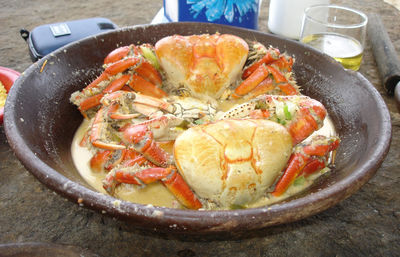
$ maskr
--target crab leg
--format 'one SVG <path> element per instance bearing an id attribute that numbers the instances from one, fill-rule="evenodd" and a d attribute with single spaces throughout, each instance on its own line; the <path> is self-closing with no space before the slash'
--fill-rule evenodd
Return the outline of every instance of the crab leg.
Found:
<path id="1" fill-rule="evenodd" d="M 129 58 L 122 59 L 112 64 L 106 68 L 105 67 L 104 73 L 111 75 L 115 75 L 126 70 L 127 69 L 139 63 L 140 60 L 141 62 L 141 58 L 137 57 L 127 57 Z"/>
<path id="2" fill-rule="evenodd" d="M 110 52 L 104 60 L 104 64 L 109 64 L 118 61 L 127 56 L 131 49 L 132 45 L 128 46 L 125 46 L 117 48 Z"/>
<path id="3" fill-rule="evenodd" d="M 100 104 L 101 99 L 105 93 L 110 93 L 119 90 L 127 83 L 129 79 L 129 75 L 125 75 L 120 78 L 113 81 L 106 87 L 105 92 L 104 90 L 98 94 L 96 94 L 87 98 L 80 103 L 79 106 L 80 112 L 85 111 L 96 106 Z M 110 78 L 112 76 L 130 67 L 125 63 L 118 63 L 120 62 L 115 63 L 110 66 L 94 81 L 86 87 L 83 91 L 86 91 L 92 88 L 97 87 L 99 83 Z"/>
<path id="4" fill-rule="evenodd" d="M 169 113 L 172 113 L 174 110 L 175 109 L 169 102 L 161 100 L 158 98 L 153 97 L 145 95 L 137 94 L 135 94 L 135 98 L 134 103 L 136 104 L 140 104 L 158 109 L 165 111 Z"/>
<path id="5" fill-rule="evenodd" d="M 80 103 L 79 108 L 79 109 L 83 115 L 83 111 L 85 111 L 97 106 L 100 104 L 100 100 L 102 99 L 103 95 L 101 92 L 100 94 L 94 95 L 87 98 Z"/>
<path id="6" fill-rule="evenodd" d="M 82 90 L 85 91 L 86 91 L 93 88 L 98 87 L 98 85 L 99 83 L 108 79 L 109 79 L 110 75 L 106 73 L 102 72 L 104 73 L 101 74 L 93 81 L 87 86 Z"/>
<path id="7" fill-rule="evenodd" d="M 113 81 L 100 93 L 96 95 L 89 97 L 82 101 L 79 107 L 80 111 L 85 111 L 96 106 L 100 104 L 100 100 L 101 100 L 105 93 L 111 93 L 120 90 L 128 81 L 130 77 L 129 75 L 125 75 Z"/>
<path id="8" fill-rule="evenodd" d="M 143 62 L 142 62 L 140 66 L 138 66 L 135 70 L 141 77 L 145 78 L 154 85 L 159 87 L 160 86 L 162 85 L 162 79 L 160 75 L 154 66 L 149 63 L 150 62 L 145 61 Z"/>
<path id="9" fill-rule="evenodd" d="M 103 133 L 106 125 L 106 121 L 105 123 L 104 120 L 106 116 L 105 108 L 103 107 L 99 109 L 99 110 L 94 118 L 94 120 L 91 128 L 90 141 L 91 142 L 93 146 L 103 149 L 112 150 L 121 149 L 125 149 L 125 146 L 117 144 L 109 143 L 104 142 L 102 138 L 103 137 Z"/>
<path id="10" fill-rule="evenodd" d="M 114 99 L 113 97 L 124 96 L 134 101 L 145 102 L 144 100 L 149 100 L 145 104 L 152 104 L 161 108 L 170 109 L 170 104 L 161 100 L 147 96 L 143 97 L 134 93 L 130 93 L 118 91 L 104 97 L 103 102 L 103 107 L 99 109 L 94 118 L 91 127 L 89 139 L 92 145 L 98 148 L 109 150 L 121 150 L 133 144 L 135 150 L 142 154 L 151 161 L 160 166 L 163 162 L 166 166 L 166 160 L 170 161 L 168 155 L 152 140 L 156 138 L 159 140 L 174 140 L 182 130 L 171 130 L 171 128 L 179 126 L 185 121 L 170 114 L 166 114 L 137 124 L 128 124 L 121 129 L 122 136 L 122 140 L 125 144 L 114 143 L 109 141 L 106 137 L 108 132 L 107 129 L 112 129 L 108 124 L 107 120 L 110 118 L 121 119 L 128 119 L 136 117 L 142 114 L 137 112 L 130 114 L 119 114 L 117 111 L 119 104 L 118 99 L 122 102 L 121 98 Z M 149 108 L 151 112 L 145 114 L 153 114 L 157 108 L 150 106 L 139 104 L 142 109 L 138 111 L 147 112 Z"/>
<path id="11" fill-rule="evenodd" d="M 103 94 L 107 93 L 111 93 L 119 90 L 129 81 L 130 77 L 129 75 L 124 75 L 119 78 L 112 81 L 102 92 Z"/>
<path id="12" fill-rule="evenodd" d="M 119 120 L 123 120 L 135 118 L 141 115 L 140 113 L 134 113 L 124 114 L 116 112 L 119 110 L 121 104 L 117 103 L 112 103 L 108 108 L 108 113 L 107 111 L 108 117 L 110 117 L 112 119 Z"/>
<path id="13" fill-rule="evenodd" d="M 231 96 L 234 98 L 238 98 L 248 93 L 259 85 L 263 80 L 267 78 L 270 72 L 269 71 L 266 67 L 265 65 L 261 65 L 245 80 L 236 88 L 234 94 Z"/>
<path id="14" fill-rule="evenodd" d="M 286 125 L 293 139 L 293 144 L 295 145 L 302 141 L 322 126 L 324 118 L 325 118 L 327 113 L 325 107 L 319 102 L 313 99 L 309 98 L 309 99 L 300 103 L 300 109 L 297 113 L 297 116 L 294 121 Z"/>
<path id="15" fill-rule="evenodd" d="M 326 160 L 328 153 L 336 149 L 339 145 L 340 140 L 336 137 L 327 138 L 323 136 L 317 136 L 310 144 L 305 146 L 299 145 L 291 156 L 289 160 L 288 165 L 283 174 L 280 178 L 276 184 L 274 191 L 271 193 L 275 196 L 281 196 L 307 166 L 306 174 L 310 174 L 315 172 L 326 166 L 324 160 Z M 320 157 L 321 159 L 315 158 Z"/>
<path id="16" fill-rule="evenodd" d="M 273 81 L 272 78 L 268 77 L 261 82 L 250 92 L 248 94 L 250 98 L 253 98 L 257 96 L 265 94 L 269 92 L 274 89 Z"/>
<path id="17" fill-rule="evenodd" d="M 287 79 L 286 78 L 281 72 L 274 68 L 270 65 L 266 66 L 266 67 L 270 74 L 272 74 L 273 77 L 276 83 L 280 83 L 287 82 Z"/>
<path id="18" fill-rule="evenodd" d="M 123 138 L 123 142 L 127 145 L 132 145 L 134 149 L 140 153 L 150 161 L 158 166 L 163 167 L 167 167 L 172 161 L 171 156 L 161 148 L 160 148 L 154 140 L 153 133 L 147 125 L 130 125 L 124 129 L 122 136 Z"/>
<path id="19" fill-rule="evenodd" d="M 262 64 L 252 73 L 237 87 L 232 95 L 233 98 L 238 98 L 243 96 L 247 94 L 251 97 L 257 96 L 263 93 L 268 93 L 267 88 L 271 92 L 276 86 L 280 89 L 284 95 L 295 95 L 299 94 L 298 90 L 295 86 L 288 82 L 288 80 L 278 67 L 279 66 L 275 66 L 275 62 L 268 65 Z M 273 79 L 267 76 L 271 74 Z M 269 82 L 266 85 L 264 81 Z"/>
<path id="20" fill-rule="evenodd" d="M 289 73 L 292 70 L 293 60 L 292 56 L 287 59 L 283 56 L 280 57 L 280 58 L 272 63 L 270 63 L 277 67 L 281 70 L 287 70 Z"/>
<path id="21" fill-rule="evenodd" d="M 121 91 L 117 91 L 110 94 L 106 94 L 102 99 L 101 103 L 106 106 L 110 106 L 115 104 L 126 105 L 130 105 L 137 112 L 149 117 L 153 114 L 159 111 L 171 113 L 175 110 L 174 106 L 168 102 L 157 98 L 132 92 Z M 110 111 L 110 113 L 115 113 L 117 109 L 115 106 Z M 126 118 L 130 118 L 132 117 L 127 117 L 131 114 L 121 114 L 122 116 L 128 115 Z M 136 116 L 135 113 L 131 115 Z M 124 117 L 121 117 L 122 120 Z"/>
<path id="22" fill-rule="evenodd" d="M 103 169 L 110 170 L 116 166 L 121 163 L 124 158 L 125 153 L 125 149 L 123 150 L 101 150 L 96 153 L 91 159 L 90 161 L 90 165 L 91 169 L 97 172 L 99 172 L 103 170 Z"/>
<path id="23" fill-rule="evenodd" d="M 85 88 L 84 87 L 83 91 L 87 91 L 87 90 L 98 86 L 99 83 L 108 79 L 112 76 L 113 76 L 121 72 L 138 63 L 140 59 L 141 58 L 135 57 L 129 57 L 131 58 L 124 59 L 113 63 L 106 68 L 103 72 L 103 73 L 98 76 L 94 81 Z"/>
<path id="24" fill-rule="evenodd" d="M 90 166 L 92 170 L 98 172 L 102 171 L 105 166 L 105 163 L 109 160 L 112 153 L 112 151 L 110 150 L 100 150 L 91 158 L 90 162 Z"/>
<path id="25" fill-rule="evenodd" d="M 182 177 L 177 171 L 175 167 L 173 167 L 172 174 L 168 176 L 162 180 L 163 183 L 174 195 L 184 206 L 190 209 L 198 209 L 202 207 L 201 203 L 187 184 Z"/>
<path id="26" fill-rule="evenodd" d="M 123 167 L 127 167 L 134 166 L 136 164 L 140 166 L 146 165 L 149 166 L 155 166 L 153 167 L 157 166 L 153 164 L 147 160 L 144 156 L 140 155 L 137 156 L 137 157 L 123 161 L 122 165 Z"/>
<path id="27" fill-rule="evenodd" d="M 167 93 L 152 83 L 145 79 L 141 76 L 134 74 L 133 74 L 131 78 L 131 83 L 130 81 L 129 85 L 134 91 L 142 93 L 146 95 L 158 98 L 162 98 L 167 96 Z"/>
<path id="28" fill-rule="evenodd" d="M 288 82 L 287 83 L 279 84 L 278 86 L 282 92 L 286 95 L 297 95 L 299 94 L 298 89 Z"/>
<path id="29" fill-rule="evenodd" d="M 265 55 L 259 60 L 244 70 L 242 75 L 242 79 L 246 79 L 247 78 L 261 66 L 264 64 L 269 64 L 279 59 L 279 57 L 280 53 L 278 49 L 269 49 Z"/>
<path id="30" fill-rule="evenodd" d="M 124 151 L 123 149 L 124 155 L 121 164 L 122 167 L 128 167 L 133 166 L 136 164 L 140 166 L 146 165 L 149 166 L 155 166 L 155 165 L 146 159 L 143 155 L 136 151 L 132 149 L 125 149 Z"/>
<path id="31" fill-rule="evenodd" d="M 299 172 L 298 176 L 304 175 L 306 177 L 319 170 L 322 170 L 326 165 L 327 158 L 319 158 L 313 157 L 304 167 L 300 173 Z"/>
<path id="32" fill-rule="evenodd" d="M 108 192 L 113 191 L 113 186 L 119 183 L 125 183 L 139 185 L 149 184 L 157 181 L 161 181 L 179 201 L 186 207 L 192 209 L 198 209 L 202 207 L 201 203 L 181 176 L 177 171 L 175 166 L 170 166 L 166 168 L 157 167 L 140 170 L 135 172 L 131 172 L 128 170 L 118 170 L 108 175 L 105 181 L 104 187 Z"/>
<path id="33" fill-rule="evenodd" d="M 132 67 L 134 67 L 136 74 L 127 74 L 109 83 L 109 85 L 99 93 L 88 97 L 79 103 L 79 109 L 83 112 L 100 104 L 100 99 L 107 93 L 111 93 L 123 89 L 127 83 L 134 90 L 154 97 L 161 98 L 168 96 L 160 87 L 162 82 L 161 77 L 157 70 L 149 63 L 139 56 L 135 56 L 133 57 L 128 57 L 118 60 L 107 67 L 105 69 L 101 75 L 85 88 L 84 88 L 82 92 L 91 92 L 90 89 L 98 88 L 100 83 L 107 80 L 120 73 Z M 114 57 L 118 59 L 118 58 L 112 55 L 111 59 L 112 61 Z"/>

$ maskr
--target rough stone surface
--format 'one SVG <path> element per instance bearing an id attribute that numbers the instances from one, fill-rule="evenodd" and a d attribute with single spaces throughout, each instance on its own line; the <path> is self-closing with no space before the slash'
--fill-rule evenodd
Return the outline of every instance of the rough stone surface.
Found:
<path id="1" fill-rule="evenodd" d="M 154 235 L 134 230 L 125 223 L 83 208 L 60 197 L 41 184 L 22 166 L 8 146 L 3 128 L 0 129 L 0 243 L 39 242 L 74 245 L 91 251 L 101 256 L 398 256 L 400 252 L 400 155 L 400 116 L 396 108 L 393 98 L 386 95 L 382 86 L 369 43 L 367 43 L 365 55 L 360 71 L 377 89 L 382 95 L 390 110 L 393 128 L 393 140 L 388 156 L 375 176 L 354 195 L 322 213 L 300 221 L 255 232 L 246 238 L 223 240 L 216 238 L 179 238 L 169 235 Z M 0 6 L 0 65 L 22 72 L 31 64 L 27 46 L 19 34 L 21 27 L 30 30 L 39 25 L 98 16 L 109 18 L 121 27 L 149 23 L 162 5 L 162 1 L 121 0 L 117 1 L 97 0 L 48 1 L 44 0 L 23 1 L 19 0 L 1 0 Z M 375 12 L 380 14 L 398 53 L 400 52 L 400 16 L 398 10 L 381 0 L 333 1 L 334 2 L 356 8 L 368 13 Z M 267 31 L 268 1 L 264 0 L 262 6 L 259 30 Z"/>

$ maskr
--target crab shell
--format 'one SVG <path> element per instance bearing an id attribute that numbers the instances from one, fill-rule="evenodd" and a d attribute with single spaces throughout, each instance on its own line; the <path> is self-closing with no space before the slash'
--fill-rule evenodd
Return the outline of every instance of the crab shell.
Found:
<path id="1" fill-rule="evenodd" d="M 166 73 L 166 77 L 173 86 L 177 88 L 183 86 L 190 91 L 190 95 L 200 98 L 209 97 L 218 99 L 229 86 L 236 81 L 240 76 L 248 54 L 249 48 L 246 42 L 242 39 L 236 36 L 228 34 L 203 34 L 201 35 L 183 36 L 177 35 L 166 37 L 158 41 L 155 45 L 155 51 L 162 68 Z"/>
<path id="2" fill-rule="evenodd" d="M 248 119 L 227 119 L 208 124 L 192 127 L 180 135 L 176 140 L 174 147 L 174 155 L 177 167 L 185 180 L 196 194 L 203 200 L 203 204 L 223 209 L 251 204 L 262 198 L 280 175 L 290 156 L 292 149 L 292 139 L 286 128 L 279 124 L 268 120 Z"/>

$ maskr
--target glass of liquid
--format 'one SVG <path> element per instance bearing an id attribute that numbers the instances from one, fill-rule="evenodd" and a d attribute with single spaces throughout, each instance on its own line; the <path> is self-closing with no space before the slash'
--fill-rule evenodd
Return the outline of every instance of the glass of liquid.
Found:
<path id="1" fill-rule="evenodd" d="M 361 64 L 363 54 L 366 35 L 366 30 L 368 19 L 365 14 L 357 10 L 346 7 L 334 5 L 315 5 L 305 9 L 304 13 L 301 32 L 300 41 L 313 47 L 329 55 L 342 64 L 345 69 L 358 70 Z"/>

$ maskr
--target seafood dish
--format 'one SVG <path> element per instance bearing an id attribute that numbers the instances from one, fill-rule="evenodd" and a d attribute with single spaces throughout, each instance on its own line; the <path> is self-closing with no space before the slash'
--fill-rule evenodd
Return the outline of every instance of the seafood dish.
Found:
<path id="1" fill-rule="evenodd" d="M 72 153 L 77 168 L 85 179 L 93 177 L 102 184 L 92 183 L 96 189 L 122 199 L 150 205 L 201 210 L 213 210 L 249 208 L 267 205 L 287 198 L 305 189 L 319 176 L 326 173 L 334 162 L 334 154 L 340 143 L 328 116 L 326 108 L 319 101 L 302 94 L 292 71 L 294 58 L 274 47 L 243 39 L 234 35 L 217 33 L 186 36 L 175 35 L 162 38 L 153 45 L 146 43 L 119 47 L 109 53 L 104 59 L 103 72 L 87 86 L 71 95 L 70 101 L 75 104 L 84 117 L 84 121 L 75 136 Z M 87 171 L 82 173 L 82 166 L 87 166 Z"/>

